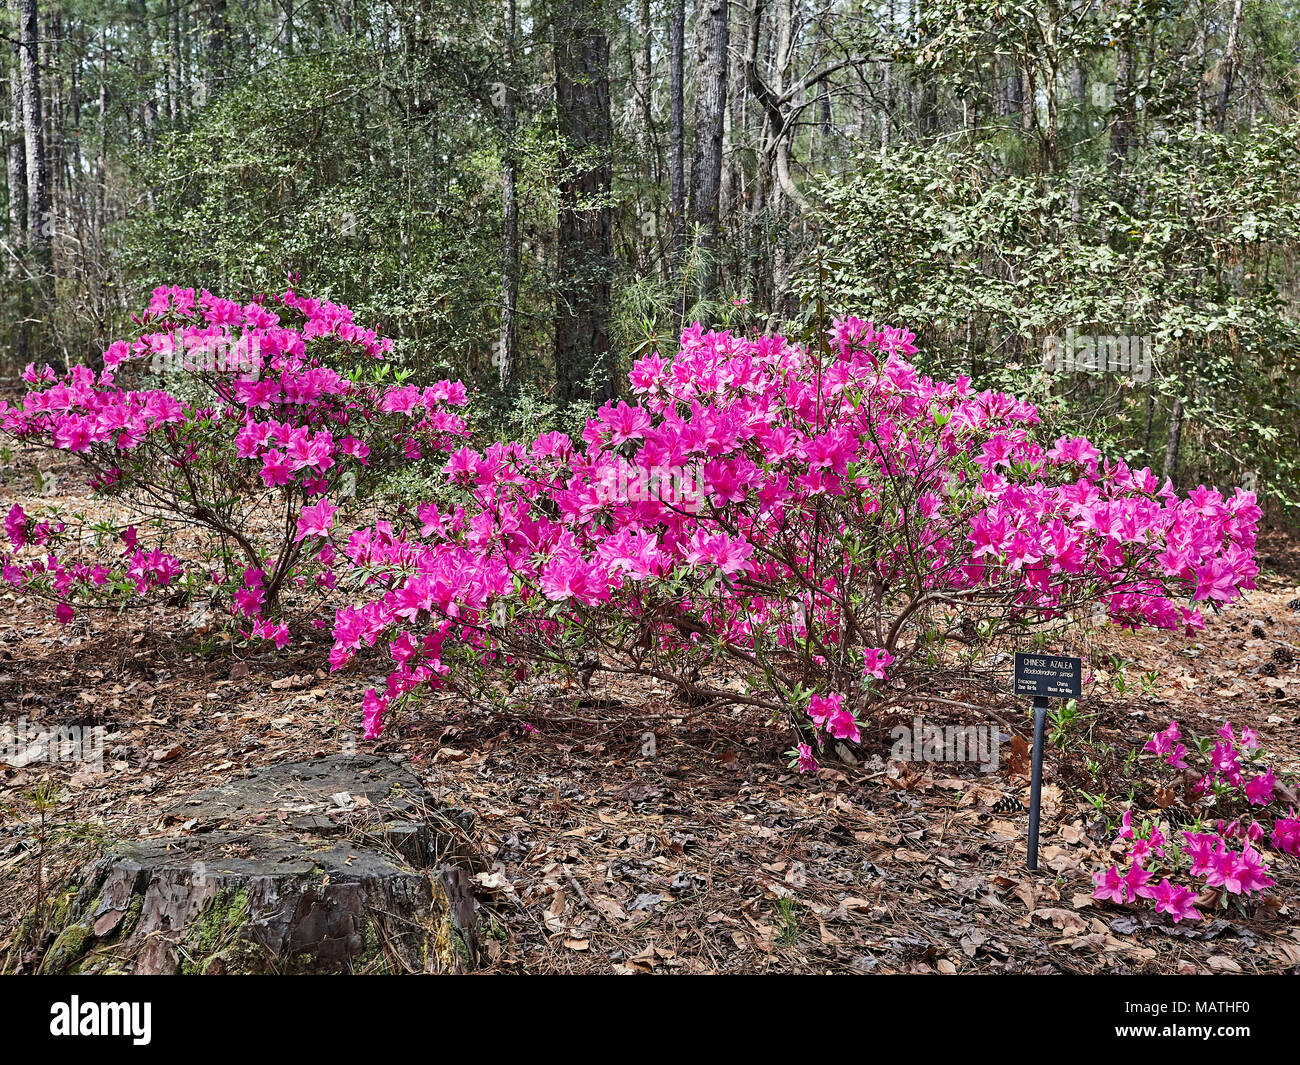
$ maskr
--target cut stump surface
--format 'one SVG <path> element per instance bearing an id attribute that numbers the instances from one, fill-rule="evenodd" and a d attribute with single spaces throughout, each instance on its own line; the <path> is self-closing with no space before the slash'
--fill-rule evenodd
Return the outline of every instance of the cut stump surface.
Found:
<path id="1" fill-rule="evenodd" d="M 414 773 L 381 757 L 343 755 L 267 767 L 201 792 L 166 812 L 164 823 L 180 823 L 189 834 L 114 844 L 87 868 L 83 883 L 65 893 L 66 921 L 43 959 L 42 972 L 216 973 L 464 971 L 476 958 L 474 902 L 468 868 L 474 861 L 466 839 L 472 818 L 460 811 L 440 810 Z"/>

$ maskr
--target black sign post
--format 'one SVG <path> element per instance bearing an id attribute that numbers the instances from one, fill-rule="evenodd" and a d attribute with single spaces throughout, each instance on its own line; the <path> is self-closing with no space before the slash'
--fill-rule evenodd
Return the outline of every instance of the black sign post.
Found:
<path id="1" fill-rule="evenodd" d="M 1051 698 L 1080 698 L 1082 690 L 1081 659 L 1058 655 L 1016 652 L 1014 656 L 1014 690 L 1016 695 L 1032 695 L 1034 699 L 1034 737 L 1032 755 L 1027 868 L 1032 871 L 1038 869 L 1038 844 L 1043 754 L 1046 712 Z"/>

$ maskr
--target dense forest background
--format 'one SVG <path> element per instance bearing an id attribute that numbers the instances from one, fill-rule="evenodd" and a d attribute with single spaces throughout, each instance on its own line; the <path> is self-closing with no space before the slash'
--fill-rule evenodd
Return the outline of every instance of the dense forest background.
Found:
<path id="1" fill-rule="evenodd" d="M 1189 483 L 1257 486 L 1276 518 L 1300 506 L 1300 335 L 1297 325 L 1300 28 L 1292 0 L 887 0 L 495 0 L 0 0 L 0 137 L 4 150 L 0 315 L 4 373 L 31 361 L 95 362 L 158 283 L 179 283 L 243 298 L 286 287 L 349 304 L 364 323 L 396 338 L 403 366 L 418 377 L 453 375 L 480 386 L 484 411 L 503 434 L 576 423 L 619 390 L 631 361 L 656 348 L 668 355 L 683 324 L 784 331 L 811 341 L 833 314 L 854 313 L 915 330 L 925 370 L 1011 389 L 1040 403 L 1050 432 L 1086 432 L 1112 453 Z"/>

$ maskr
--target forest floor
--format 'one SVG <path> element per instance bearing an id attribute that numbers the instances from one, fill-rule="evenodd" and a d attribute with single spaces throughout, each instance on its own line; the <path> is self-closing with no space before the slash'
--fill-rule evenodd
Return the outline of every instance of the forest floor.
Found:
<path id="1" fill-rule="evenodd" d="M 1300 862 L 1277 855 L 1274 887 L 1245 909 L 1234 904 L 1178 926 L 1152 912 L 1094 902 L 1091 881 L 1113 834 L 1092 801 L 1100 795 L 1112 820 L 1132 789 L 1139 808 L 1154 808 L 1158 781 L 1148 759 L 1131 775 L 1122 757 L 1172 718 L 1205 735 L 1225 719 L 1257 729 L 1277 771 L 1300 772 L 1300 650 L 1300 542 L 1274 530 L 1260 540 L 1265 572 L 1250 599 L 1210 619 L 1199 638 L 1099 629 L 1092 636 L 1095 683 L 1076 718 L 1054 730 L 1045 770 L 1041 870 L 1025 870 L 1028 708 L 1008 698 L 999 708 L 1021 734 L 1003 747 L 997 771 L 984 774 L 972 763 L 891 763 L 887 729 L 864 739 L 866 761 L 802 776 L 785 770 L 789 734 L 746 709 L 689 707 L 661 688 L 539 688 L 534 700 L 510 711 L 436 696 L 373 745 L 359 738 L 360 696 L 385 669 L 377 656 L 332 677 L 321 669 L 327 644 L 297 642 L 278 654 L 245 656 L 215 632 L 197 632 L 184 608 L 163 608 L 59 626 L 42 603 L 0 594 L 0 726 L 24 718 L 31 725 L 96 724 L 106 728 L 103 772 L 73 763 L 0 764 L 0 966 L 31 972 L 40 954 L 16 947 L 17 929 L 43 887 L 73 874 L 104 838 L 182 834 L 159 812 L 197 790 L 262 765 L 358 749 L 399 759 L 419 774 L 439 801 L 474 812 L 473 842 L 486 863 L 475 879 L 487 936 L 483 968 L 519 972 L 1300 972 Z M 33 466 L 19 454 L 4 468 L 4 502 L 40 510 Z M 45 780 L 58 788 L 43 831 L 31 794 Z"/>

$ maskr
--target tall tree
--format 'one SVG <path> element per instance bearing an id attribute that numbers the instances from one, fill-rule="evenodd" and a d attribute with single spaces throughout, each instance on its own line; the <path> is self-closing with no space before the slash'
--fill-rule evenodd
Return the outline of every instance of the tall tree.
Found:
<path id="1" fill-rule="evenodd" d="M 223 84 L 229 70 L 231 45 L 229 16 L 227 0 L 207 0 L 209 6 L 206 39 L 207 52 L 206 61 L 207 67 L 204 85 L 207 99 L 212 99 L 219 86 Z"/>
<path id="2" fill-rule="evenodd" d="M 610 57 L 605 0 L 559 0 L 554 21 L 557 119 L 560 147 L 559 211 L 557 233 L 555 335 L 556 395 L 562 402 L 612 395 L 614 368 L 609 365 L 609 314 L 613 265 L 611 210 L 611 160 L 612 132 L 609 65 Z"/>
<path id="3" fill-rule="evenodd" d="M 22 254 L 26 244 L 28 217 L 26 164 L 22 87 L 20 75 L 21 60 L 19 39 L 16 35 L 13 39 L 5 105 L 6 117 L 6 166 L 10 244 L 3 272 L 9 283 L 5 287 L 17 295 L 13 304 L 15 320 L 10 331 L 14 359 L 18 365 L 23 365 L 27 358 L 26 327 L 26 290 L 22 276 L 23 261 Z M 17 25 L 17 0 L 10 0 L 9 7 Z"/>
<path id="4" fill-rule="evenodd" d="M 17 249 L 25 245 L 27 222 L 27 194 L 22 85 L 20 77 L 20 41 L 15 35 L 10 49 L 12 62 L 8 76 L 6 108 L 8 116 L 5 135 L 9 221 L 11 241 Z M 9 7 L 17 22 L 17 0 L 10 0 Z"/>
<path id="5" fill-rule="evenodd" d="M 1223 84 L 1217 111 L 1216 127 L 1219 133 L 1224 131 L 1238 64 L 1238 56 L 1241 24 L 1243 13 L 1243 0 L 1234 0 L 1223 57 Z"/>
<path id="6" fill-rule="evenodd" d="M 516 357 L 516 319 L 519 289 L 519 241 L 517 176 L 516 55 L 518 24 L 516 0 L 504 0 L 505 81 L 499 89 L 504 139 L 502 190 L 503 222 L 502 226 L 501 257 L 502 270 L 499 333 L 496 352 L 499 386 L 504 391 L 510 386 Z"/>
<path id="7" fill-rule="evenodd" d="M 680 268 L 685 243 L 686 221 L 686 188 L 684 152 L 685 136 L 684 122 L 685 96 L 684 84 L 685 48 L 684 44 L 686 23 L 685 0 L 669 0 L 669 93 L 670 99 L 669 168 L 671 224 L 672 228 L 671 265 L 674 276 Z"/>
<path id="8" fill-rule="evenodd" d="M 39 24 L 37 0 L 18 0 L 20 47 L 20 75 L 25 146 L 28 219 L 27 238 L 47 300 L 52 300 L 52 289 L 46 276 L 51 267 L 53 226 L 46 145 L 43 126 L 39 42 Z"/>
<path id="9" fill-rule="evenodd" d="M 180 0 L 168 0 L 167 90 L 169 118 L 174 122 L 178 121 L 183 110 L 181 101 L 182 85 L 181 15 Z"/>
<path id="10" fill-rule="evenodd" d="M 719 217 L 728 72 L 728 41 L 729 7 L 727 0 L 701 0 L 697 21 L 697 80 L 691 184 L 690 216 L 703 261 L 700 277 L 700 296 L 711 299 L 717 287 L 718 275 L 716 260 L 719 231 Z"/>

